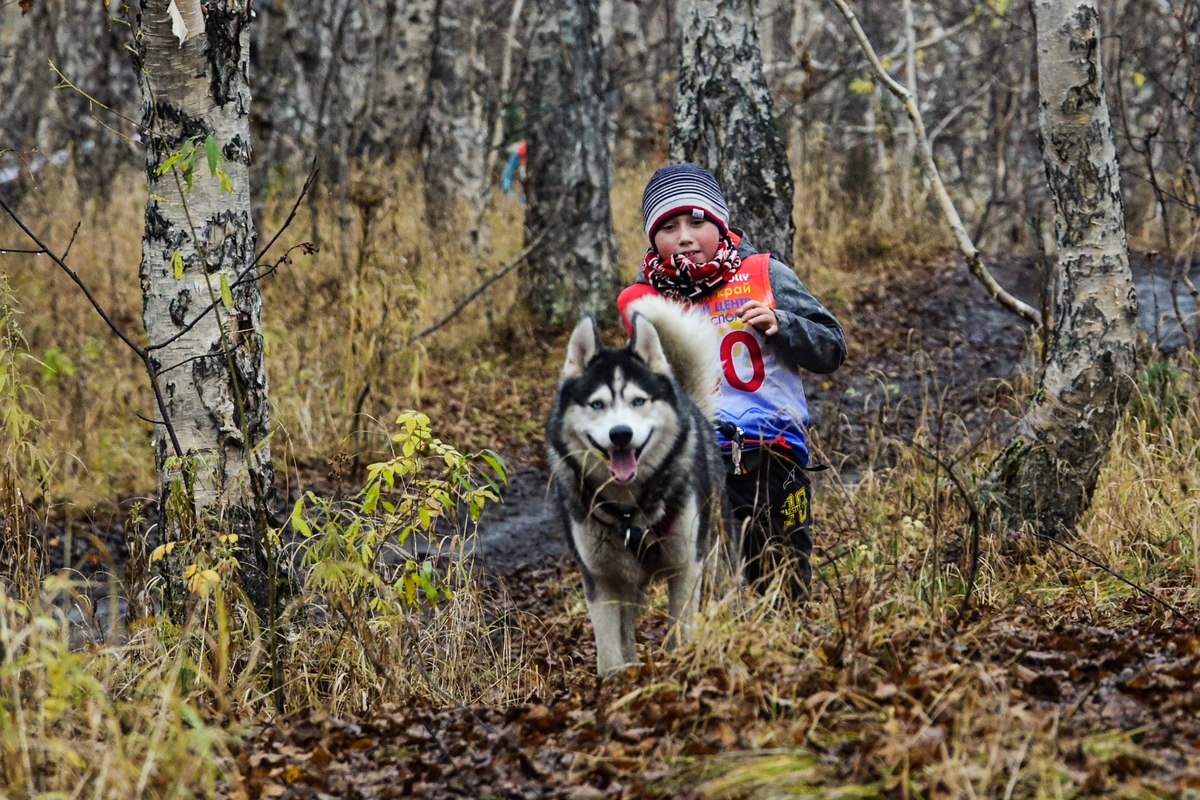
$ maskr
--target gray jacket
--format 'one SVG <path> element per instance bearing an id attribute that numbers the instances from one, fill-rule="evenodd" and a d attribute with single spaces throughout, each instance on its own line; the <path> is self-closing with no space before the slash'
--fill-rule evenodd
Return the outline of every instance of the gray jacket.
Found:
<path id="1" fill-rule="evenodd" d="M 806 288 L 791 268 L 772 256 L 769 265 L 769 276 L 775 301 L 775 311 L 780 329 L 771 339 L 778 354 L 794 367 L 801 367 L 813 373 L 826 374 L 835 371 L 846 359 L 846 346 L 844 332 L 837 320 Z M 754 255 L 757 251 L 740 230 L 733 231 L 742 237 L 738 247 L 739 256 Z"/>

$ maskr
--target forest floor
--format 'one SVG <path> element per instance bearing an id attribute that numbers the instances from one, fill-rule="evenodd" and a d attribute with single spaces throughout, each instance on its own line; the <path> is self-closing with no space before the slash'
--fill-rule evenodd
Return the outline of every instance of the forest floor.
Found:
<path id="1" fill-rule="evenodd" d="M 585 614 L 563 614 L 579 584 L 558 520 L 548 505 L 545 464 L 537 447 L 527 443 L 505 453 L 511 471 L 503 502 L 484 512 L 477 555 L 495 600 L 525 622 L 524 637 L 545 680 L 545 691 L 509 707 L 435 705 L 420 701 L 402 708 L 379 708 L 365 718 L 339 719 L 313 712 L 261 726 L 246 739 L 239 757 L 242 774 L 230 796 L 306 798 L 474 797 L 573 798 L 744 796 L 703 790 L 695 772 L 682 780 L 680 767 L 716 754 L 760 751 L 763 721 L 781 712 L 774 699 L 796 697 L 798 718 L 814 715 L 832 696 L 859 696 L 875 710 L 921 694 L 922 673 L 968 662 L 987 664 L 1011 684 L 1013 706 L 1056 721 L 1063 732 L 1111 731 L 1116 738 L 1106 753 L 1065 750 L 1058 755 L 1077 796 L 1102 796 L 1134 782 L 1150 796 L 1200 796 L 1200 639 L 1142 595 L 1129 595 L 1120 622 L 1049 618 L 1036 604 L 975 620 L 968 648 L 896 636 L 889 673 L 837 668 L 800 674 L 780 664 L 756 664 L 751 678 L 735 680 L 718 671 L 682 686 L 660 672 L 650 651 L 641 666 L 603 684 L 593 676 L 594 647 Z M 1028 367 L 1028 325 L 993 302 L 956 258 L 922 268 L 874 275 L 852 302 L 852 316 L 844 318 L 851 347 L 848 363 L 832 376 L 809 376 L 808 383 L 818 450 L 847 484 L 876 459 L 877 427 L 902 440 L 931 418 L 963 420 L 946 431 L 1000 431 L 1020 411 L 1010 387 Z M 832 745 L 806 739 L 773 745 L 773 754 L 807 747 L 834 774 L 888 773 L 884 737 L 861 732 Z M 1037 304 L 1040 274 L 1029 261 L 1003 259 L 987 262 L 1001 284 L 1027 302 Z M 903 757 L 905 770 L 945 758 L 946 732 L 939 723 L 925 726 Z M 1165 283 L 1141 263 L 1138 290 L 1144 308 Z M 908 797 L 906 783 L 873 783 L 854 796 Z M 662 618 L 647 617 L 638 640 L 661 641 Z M 823 504 L 837 502 L 817 484 L 818 538 Z M 538 415 L 545 413 L 553 387 L 548 385 Z M 931 778 L 927 797 L 943 796 Z M 994 787 L 985 796 L 1003 796 L 1005 787 Z M 1121 749 L 1126 735 L 1139 746 Z"/>

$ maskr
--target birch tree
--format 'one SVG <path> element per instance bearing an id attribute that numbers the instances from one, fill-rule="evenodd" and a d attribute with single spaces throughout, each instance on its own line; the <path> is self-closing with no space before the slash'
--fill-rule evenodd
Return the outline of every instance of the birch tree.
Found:
<path id="1" fill-rule="evenodd" d="M 526 247 L 536 244 L 527 261 L 525 273 L 528 304 L 538 325 L 557 326 L 575 322 L 582 313 L 608 320 L 615 319 L 615 298 L 618 287 L 616 248 L 609 195 L 612 179 L 610 132 L 612 100 L 603 65 L 597 8 L 588 0 L 538 1 L 529 8 L 534 20 L 526 70 L 529 128 L 525 188 L 528 201 L 525 228 Z"/>
<path id="2" fill-rule="evenodd" d="M 101 2 L 74 3 L 42 1 L 0 4 L 0 152 L 0 181 L 11 203 L 39 181 L 38 171 L 48 163 L 62 164 L 66 153 L 83 194 L 102 194 L 125 164 L 128 147 L 123 137 L 133 134 L 126 120 L 109 113 L 109 108 L 123 108 L 123 100 L 130 97 L 134 82 L 123 47 L 129 29 L 109 22 L 116 9 L 109 9 Z"/>
<path id="3" fill-rule="evenodd" d="M 1132 389 L 1135 366 L 1136 302 L 1129 265 L 1117 155 L 1104 91 L 1098 11 L 1093 0 L 1036 0 L 1039 118 L 1045 172 L 1054 204 L 1059 281 L 1046 361 L 1037 392 L 1014 437 L 995 464 L 992 476 L 1007 526 L 1018 527 L 1026 521 L 1045 537 L 1069 535 L 1089 502 L 1115 426 Z"/>
<path id="4" fill-rule="evenodd" d="M 242 585 L 261 611 L 267 596 L 261 541 L 265 532 L 265 512 L 273 481 L 266 380 L 260 319 L 261 301 L 255 268 L 255 230 L 251 216 L 249 184 L 249 1 L 240 0 L 141 0 L 137 17 L 148 189 L 141 269 L 143 316 L 154 379 L 165 403 L 156 410 L 153 436 L 164 541 L 182 540 L 192 546 L 198 575 L 208 568 L 228 579 L 237 569 L 231 559 L 206 561 L 204 553 L 215 532 L 238 534 L 237 559 Z"/>
<path id="5" fill-rule="evenodd" d="M 774 124 L 770 95 L 765 80 L 752 0 L 690 0 L 683 14 L 681 54 L 670 138 L 671 161 L 692 161 L 708 168 L 721 185 L 730 208 L 731 223 L 746 230 L 757 247 L 791 264 L 795 226 L 792 218 L 793 182 L 785 144 Z"/>
<path id="6" fill-rule="evenodd" d="M 484 23 L 482 3 L 438 0 L 435 11 L 435 27 L 428 85 L 424 134 L 425 215 L 428 225 L 440 231 L 457 219 L 461 202 L 474 201 L 483 194 L 487 134 L 483 94 L 485 68 L 480 51 L 480 28 Z"/>

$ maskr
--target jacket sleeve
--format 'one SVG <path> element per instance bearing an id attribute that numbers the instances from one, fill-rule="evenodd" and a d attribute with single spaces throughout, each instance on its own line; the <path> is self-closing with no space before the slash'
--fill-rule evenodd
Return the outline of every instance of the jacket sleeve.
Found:
<path id="1" fill-rule="evenodd" d="M 846 359 L 846 346 L 844 332 L 835 318 L 804 286 L 792 269 L 772 257 L 769 267 L 769 277 L 775 302 L 779 331 L 769 340 L 785 361 L 795 367 L 801 367 L 813 373 L 824 374 L 834 372 Z"/>

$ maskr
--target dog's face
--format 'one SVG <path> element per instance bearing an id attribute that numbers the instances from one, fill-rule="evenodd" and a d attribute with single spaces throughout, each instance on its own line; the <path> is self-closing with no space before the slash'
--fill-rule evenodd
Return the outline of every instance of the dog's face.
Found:
<path id="1" fill-rule="evenodd" d="M 660 462 L 678 433 L 679 419 L 675 407 L 675 388 L 657 337 L 652 327 L 640 318 L 635 319 L 633 337 L 626 348 L 607 350 L 600 349 L 594 322 L 586 317 L 576 328 L 570 340 L 560 393 L 562 417 L 561 436 L 568 452 L 575 455 L 587 472 L 606 470 L 617 483 L 627 484 L 636 480 L 642 467 Z"/>

